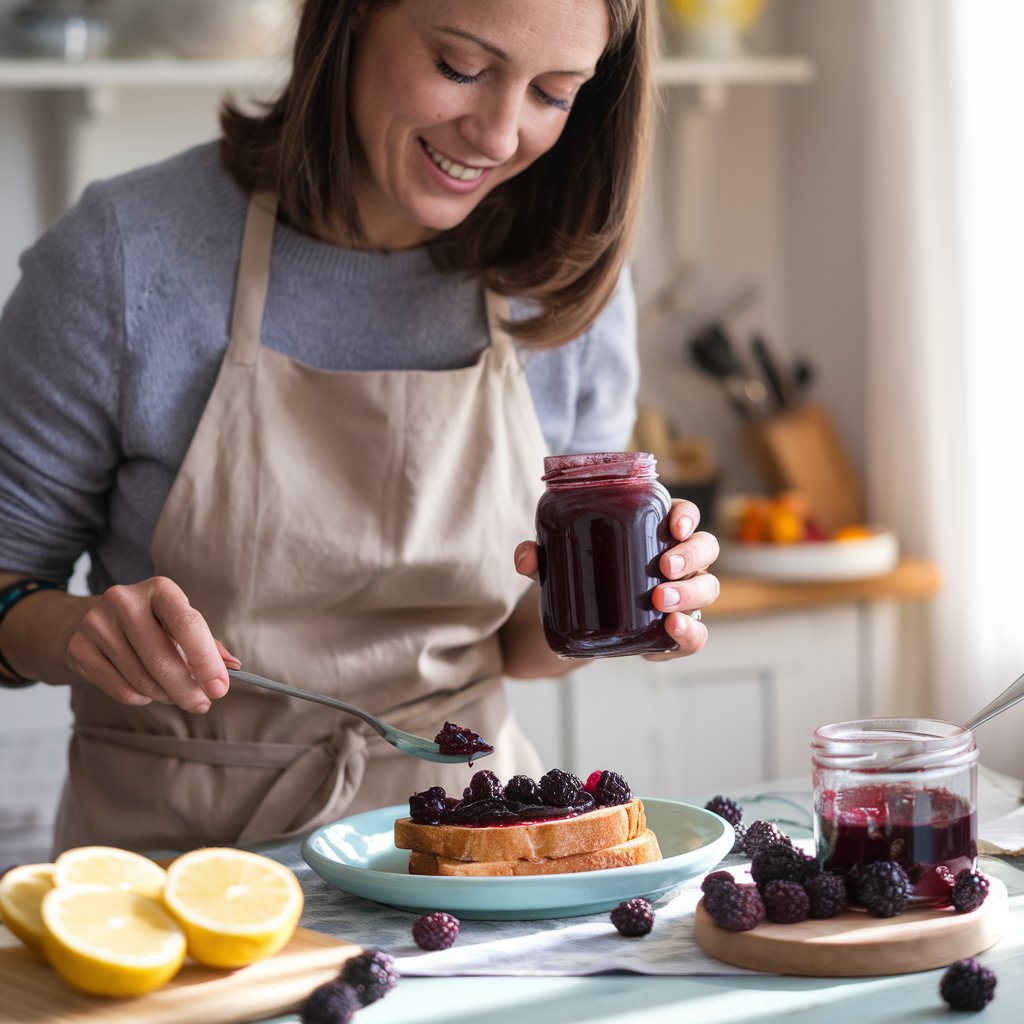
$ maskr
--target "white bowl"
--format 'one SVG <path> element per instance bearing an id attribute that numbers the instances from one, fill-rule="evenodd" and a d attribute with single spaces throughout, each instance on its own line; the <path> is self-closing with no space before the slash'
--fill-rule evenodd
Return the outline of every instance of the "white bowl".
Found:
<path id="1" fill-rule="evenodd" d="M 898 564 L 899 548 L 897 537 L 889 531 L 876 531 L 867 537 L 838 541 L 805 542 L 790 544 L 756 544 L 722 541 L 720 556 L 712 570 L 722 574 L 786 581 L 832 581 L 868 578 L 889 573 Z"/>
<path id="2" fill-rule="evenodd" d="M 195 59 L 246 58 L 274 56 L 287 52 L 292 43 L 298 15 L 296 0 L 163 0 L 153 6 L 156 26 L 164 40 L 182 56 Z"/>

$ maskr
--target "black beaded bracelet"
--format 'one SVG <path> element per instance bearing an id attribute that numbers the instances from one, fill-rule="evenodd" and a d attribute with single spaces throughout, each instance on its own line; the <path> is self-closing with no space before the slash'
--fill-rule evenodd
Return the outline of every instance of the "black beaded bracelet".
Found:
<path id="1" fill-rule="evenodd" d="M 64 585 L 41 579 L 20 579 L 0 590 L 0 625 L 8 612 L 24 598 L 43 590 L 65 590 Z M 0 652 L 0 670 L 7 675 L 0 674 L 0 688 L 21 688 L 32 685 L 37 681 L 20 675 Z"/>

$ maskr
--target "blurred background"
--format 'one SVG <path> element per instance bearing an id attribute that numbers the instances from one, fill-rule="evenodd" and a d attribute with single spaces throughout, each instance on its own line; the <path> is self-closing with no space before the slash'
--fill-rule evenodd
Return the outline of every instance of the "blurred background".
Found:
<path id="1" fill-rule="evenodd" d="M 699 500 L 704 518 L 743 559 L 733 510 L 752 496 L 797 495 L 804 519 L 826 527 L 810 563 L 799 562 L 802 536 L 770 537 L 768 563 L 723 562 L 722 607 L 706 614 L 712 640 L 700 656 L 672 666 L 612 661 L 592 666 L 568 683 L 516 684 L 509 690 L 548 762 L 583 773 L 612 764 L 645 794 L 684 797 L 736 783 L 806 773 L 810 733 L 816 725 L 851 717 L 920 714 L 962 721 L 1024 671 L 1023 605 L 1015 574 L 1024 568 L 1024 535 L 1016 417 L 1024 365 L 1017 272 L 1024 227 L 1024 148 L 1017 125 L 1024 75 L 1016 50 L 1024 33 L 1024 4 L 1004 0 L 657 0 L 662 44 L 655 156 L 633 268 L 639 304 L 643 374 L 637 444 L 657 451 L 664 481 Z M 94 180 L 162 157 L 214 135 L 220 96 L 269 97 L 286 76 L 293 0 L 0 0 L 0 296 L 15 287 L 19 254 Z M 0 827 L 44 829 L 62 776 L 67 720 L 63 694 L 40 687 L 5 695 L 0 737 Z M 1024 777 L 1017 711 L 979 730 L 983 764 Z M 843 526 L 893 540 L 880 562 L 858 561 L 835 542 Z M 607 712 L 627 702 L 632 717 L 625 745 L 621 717 Z"/>

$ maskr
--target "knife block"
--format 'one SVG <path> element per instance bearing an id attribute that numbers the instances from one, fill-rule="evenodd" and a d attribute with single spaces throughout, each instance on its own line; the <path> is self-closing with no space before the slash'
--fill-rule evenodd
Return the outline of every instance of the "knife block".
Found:
<path id="1" fill-rule="evenodd" d="M 771 490 L 794 490 L 804 495 L 808 501 L 811 514 L 821 527 L 828 531 L 865 522 L 865 509 L 861 487 L 827 412 L 819 405 L 809 404 L 749 422 L 745 429 L 745 442 L 749 452 Z"/>

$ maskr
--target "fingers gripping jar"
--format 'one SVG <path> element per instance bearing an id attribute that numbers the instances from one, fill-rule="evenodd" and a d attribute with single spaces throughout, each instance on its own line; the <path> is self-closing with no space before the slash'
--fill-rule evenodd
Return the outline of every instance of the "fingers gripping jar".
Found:
<path id="1" fill-rule="evenodd" d="M 654 609 L 650 592 L 663 580 L 658 569 L 659 558 L 670 544 L 667 519 L 672 499 L 658 481 L 654 456 L 640 451 L 581 455 L 562 455 L 545 458 L 545 489 L 536 511 L 542 622 L 549 647 L 562 658 L 583 658 L 672 651 L 677 646 L 664 629 L 663 614 Z"/>
<path id="2" fill-rule="evenodd" d="M 911 717 L 854 721 L 824 726 L 814 732 L 812 763 L 815 843 L 819 862 L 825 870 L 855 874 L 866 863 L 893 859 L 905 869 L 913 886 L 912 903 L 940 903 L 949 899 L 951 875 L 977 864 L 977 752 L 973 732 L 945 722 Z"/>

